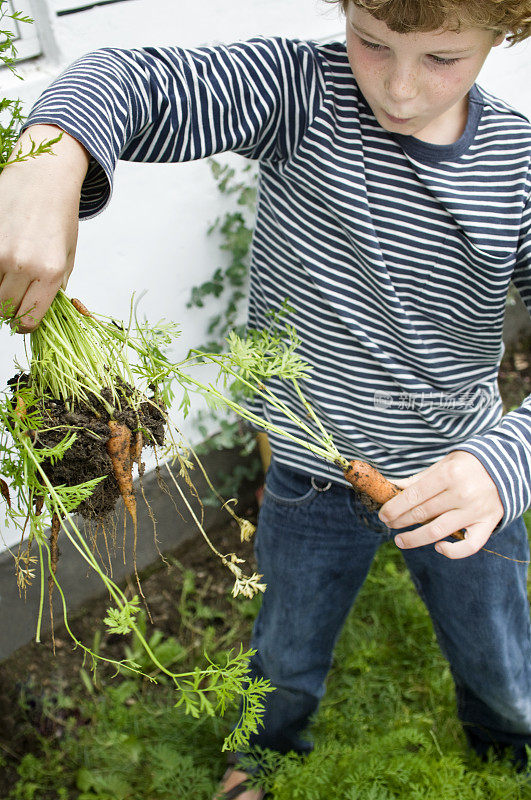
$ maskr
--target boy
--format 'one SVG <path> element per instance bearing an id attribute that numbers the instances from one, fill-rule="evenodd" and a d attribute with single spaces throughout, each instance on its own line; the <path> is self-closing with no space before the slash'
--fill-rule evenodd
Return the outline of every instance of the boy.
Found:
<path id="1" fill-rule="evenodd" d="M 230 149 L 260 161 L 260 192 L 253 251 L 249 319 L 254 328 L 265 325 L 265 313 L 288 296 L 296 311 L 293 321 L 302 337 L 300 355 L 314 366 L 306 392 L 341 451 L 370 460 L 406 490 L 369 515 L 333 469 L 275 437 L 257 538 L 258 567 L 268 585 L 253 635 L 253 672 L 266 675 L 277 688 L 268 701 L 264 724 L 251 743 L 285 752 L 311 750 L 302 733 L 321 698 L 335 640 L 380 543 L 392 532 L 432 617 L 441 648 L 450 663 L 457 690 L 458 709 L 468 740 L 478 753 L 509 750 L 519 768 L 527 766 L 525 746 L 531 744 L 531 634 L 526 589 L 527 538 L 521 515 L 531 500 L 531 403 L 502 418 L 497 383 L 505 300 L 511 278 L 531 311 L 531 126 L 525 118 L 474 85 L 489 50 L 507 37 L 520 41 L 531 35 L 531 1 L 491 0 L 344 0 L 347 45 L 268 39 L 195 50 L 98 51 L 76 62 L 42 95 L 27 123 L 34 140 L 66 130 L 54 157 L 6 168 L 0 182 L 0 301 L 12 298 L 28 329 L 38 321 L 73 266 L 79 198 L 81 217 L 97 213 L 108 201 L 115 159 L 179 162 Z M 260 800 L 262 792 L 247 787 L 241 769 L 227 772 L 221 797 Z M 301 413 L 298 401 L 284 386 L 274 386 Z M 494 536 L 500 559 L 481 550 Z M 463 542 L 447 540 L 460 527 L 468 532 Z"/>

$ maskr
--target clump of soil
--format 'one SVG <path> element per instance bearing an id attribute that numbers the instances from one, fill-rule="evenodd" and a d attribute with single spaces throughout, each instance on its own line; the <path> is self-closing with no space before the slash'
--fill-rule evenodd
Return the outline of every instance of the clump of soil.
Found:
<path id="1" fill-rule="evenodd" d="M 42 429 L 27 432 L 31 436 L 35 448 L 52 448 L 59 444 L 69 433 L 75 433 L 76 439 L 61 459 L 54 461 L 47 459 L 41 464 L 53 486 L 63 485 L 74 486 L 105 475 L 104 480 L 97 484 L 91 496 L 79 504 L 75 511 L 87 520 L 103 521 L 113 510 L 120 495 L 119 487 L 113 473 L 112 464 L 106 448 L 110 433 L 109 424 L 110 416 L 104 404 L 94 397 L 91 405 L 75 403 L 69 408 L 63 401 L 45 397 L 37 410 L 42 418 Z M 133 399 L 135 390 L 127 384 L 119 386 L 120 394 L 125 400 L 121 409 L 116 409 L 113 418 L 130 429 L 133 435 L 140 431 L 142 438 L 142 447 L 162 445 L 165 433 L 164 405 L 154 398 L 143 400 L 136 409 L 126 402 Z M 18 389 L 29 384 L 29 376 L 20 373 L 8 382 L 15 395 Z M 112 405 L 111 392 L 104 388 L 101 395 Z M 142 467 L 139 462 L 139 473 L 142 474 Z"/>

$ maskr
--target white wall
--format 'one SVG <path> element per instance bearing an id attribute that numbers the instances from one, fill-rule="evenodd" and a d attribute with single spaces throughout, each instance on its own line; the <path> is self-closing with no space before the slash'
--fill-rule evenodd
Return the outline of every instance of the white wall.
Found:
<path id="1" fill-rule="evenodd" d="M 89 308 L 118 317 L 127 317 L 131 292 L 149 291 L 141 305 L 148 318 L 156 321 L 162 316 L 178 321 L 182 326 L 181 353 L 202 340 L 208 315 L 185 309 L 191 287 L 206 279 L 221 259 L 215 240 L 205 238 L 206 227 L 224 208 L 205 162 L 175 165 L 118 164 L 113 200 L 109 209 L 94 220 L 81 223 L 76 266 L 67 291 L 83 300 Z M 88 50 L 103 46 L 135 47 L 145 45 L 169 45 L 194 46 L 274 34 L 317 39 L 342 35 L 343 23 L 335 9 L 318 0 L 204 0 L 195 4 L 169 0 L 137 0 L 105 6 L 67 16 L 55 17 L 56 10 L 83 4 L 83 0 L 32 0 L 37 12 L 47 12 L 57 49 L 47 46 L 50 56 L 24 63 L 19 70 L 25 79 L 23 83 L 0 71 L 1 95 L 22 97 L 27 108 L 50 81 L 72 60 Z M 498 48 L 491 56 L 480 82 L 491 91 L 499 94 L 531 116 L 531 48 L 527 43 L 512 50 Z M 13 374 L 13 356 L 23 357 L 22 342 L 0 329 L 0 386 Z M 235 156 L 228 156 L 228 160 L 243 161 Z"/>

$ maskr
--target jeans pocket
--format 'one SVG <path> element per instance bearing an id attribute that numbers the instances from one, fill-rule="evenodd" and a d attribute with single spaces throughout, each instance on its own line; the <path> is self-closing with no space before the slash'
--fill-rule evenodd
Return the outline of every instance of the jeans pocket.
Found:
<path id="1" fill-rule="evenodd" d="M 318 494 L 319 489 L 314 486 L 310 475 L 295 472 L 287 468 L 280 466 L 273 462 L 268 471 L 264 491 L 264 500 L 268 499 L 280 505 L 293 507 L 307 505 Z"/>

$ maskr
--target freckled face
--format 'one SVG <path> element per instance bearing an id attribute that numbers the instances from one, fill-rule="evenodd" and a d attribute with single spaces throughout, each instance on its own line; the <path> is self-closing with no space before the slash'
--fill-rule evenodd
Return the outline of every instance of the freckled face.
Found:
<path id="1" fill-rule="evenodd" d="M 401 34 L 391 31 L 385 23 L 378 20 L 365 10 L 351 4 L 347 12 L 346 29 L 348 58 L 355 78 L 364 96 L 380 124 L 385 130 L 414 136 L 425 141 L 441 144 L 449 144 L 456 141 L 462 134 L 466 123 L 468 106 L 467 95 L 475 81 L 491 48 L 504 40 L 503 34 L 495 38 L 493 32 L 478 28 L 468 28 L 459 32 L 440 30 L 429 32 Z"/>

